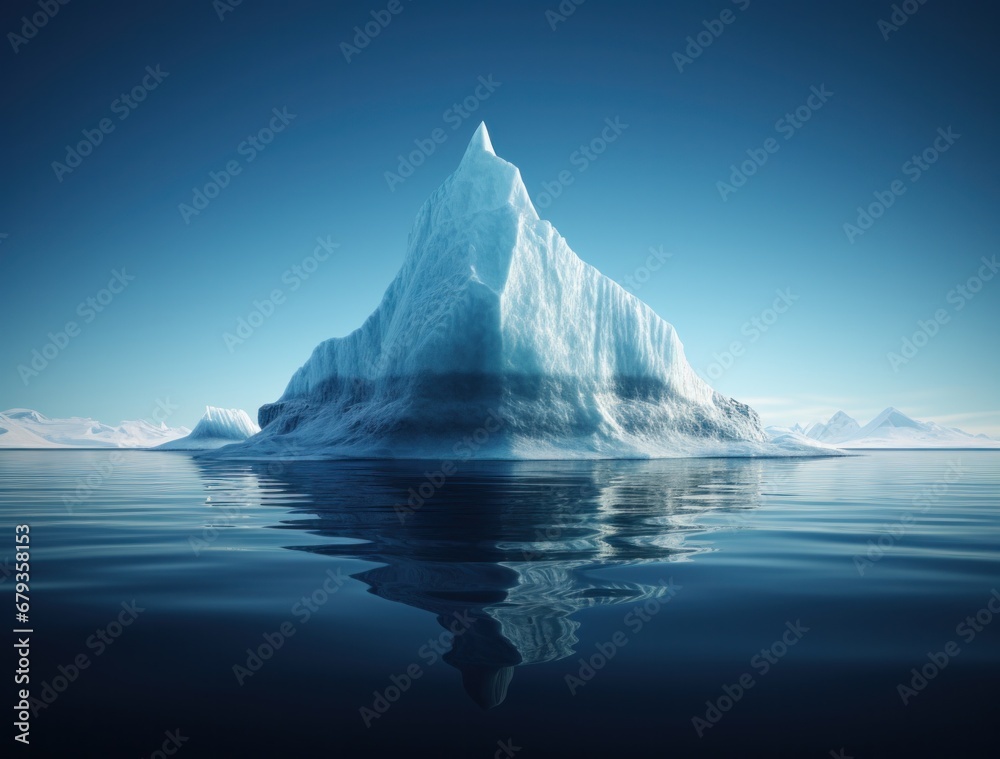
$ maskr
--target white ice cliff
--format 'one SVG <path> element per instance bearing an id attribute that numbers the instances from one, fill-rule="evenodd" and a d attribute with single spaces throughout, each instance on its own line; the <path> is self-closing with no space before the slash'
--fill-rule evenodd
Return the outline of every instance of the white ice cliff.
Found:
<path id="1" fill-rule="evenodd" d="M 235 456 L 546 459 L 551 458 L 630 458 L 720 455 L 780 455 L 830 452 L 799 440 L 784 446 L 769 442 L 754 410 L 713 390 L 690 368 L 674 328 L 634 296 L 577 257 L 550 223 L 539 218 L 516 167 L 495 155 L 485 125 L 480 125 L 458 168 L 418 211 L 403 265 L 375 312 L 353 334 L 324 341 L 292 378 L 280 399 L 259 409 L 260 434 L 222 453 Z"/>

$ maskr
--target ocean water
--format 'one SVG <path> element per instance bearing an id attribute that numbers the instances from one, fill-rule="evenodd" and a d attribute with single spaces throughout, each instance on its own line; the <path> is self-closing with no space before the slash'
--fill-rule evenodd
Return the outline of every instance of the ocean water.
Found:
<path id="1" fill-rule="evenodd" d="M 450 476 L 435 462 L 215 462 L 180 453 L 121 451 L 0 451 L 0 594 L 14 630 L 14 525 L 30 524 L 31 755 L 46 756 L 224 756 L 377 756 L 506 757 L 657 755 L 688 756 L 996 756 L 1000 633 L 1000 452 L 880 452 L 823 460 L 696 460 L 566 463 L 464 463 Z"/>

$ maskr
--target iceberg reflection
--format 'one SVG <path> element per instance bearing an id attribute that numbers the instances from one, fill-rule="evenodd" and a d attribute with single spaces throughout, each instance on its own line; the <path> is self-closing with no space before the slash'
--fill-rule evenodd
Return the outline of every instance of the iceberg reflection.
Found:
<path id="1" fill-rule="evenodd" d="M 279 527 L 331 538 L 331 543 L 300 545 L 289 542 L 288 548 L 370 561 L 382 565 L 353 575 L 377 596 L 431 612 L 446 630 L 457 618 L 465 620 L 442 659 L 461 672 L 466 692 L 484 709 L 503 703 L 516 666 L 560 660 L 574 654 L 580 622 L 573 617 L 579 610 L 600 605 L 641 603 L 670 593 L 666 585 L 607 579 L 623 567 L 691 559 L 711 549 L 711 531 L 741 524 L 745 514 L 758 505 L 761 495 L 762 462 L 748 459 L 687 459 L 648 461 L 546 462 L 469 462 L 437 487 L 429 498 L 413 500 L 413 493 L 428 492 L 428 466 L 420 462 L 367 461 L 246 463 L 235 466 L 255 480 L 254 488 L 239 488 L 240 497 L 287 503 L 293 516 Z M 216 485 L 232 476 L 235 463 L 198 460 L 205 481 Z"/>

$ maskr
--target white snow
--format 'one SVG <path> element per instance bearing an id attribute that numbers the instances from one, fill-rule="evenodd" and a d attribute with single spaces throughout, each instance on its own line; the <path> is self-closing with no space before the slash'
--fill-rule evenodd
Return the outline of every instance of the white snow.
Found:
<path id="1" fill-rule="evenodd" d="M 259 409 L 262 432 L 244 444 L 227 448 L 222 455 L 231 456 L 454 458 L 460 456 L 503 459 L 664 457 L 702 455 L 805 455 L 830 452 L 802 437 L 770 444 L 754 410 L 717 393 L 692 371 L 674 328 L 634 296 L 577 257 L 551 224 L 539 218 L 516 167 L 495 155 L 484 123 L 474 134 L 460 165 L 420 209 L 412 229 L 405 262 L 375 311 L 355 333 L 323 342 L 293 376 L 280 400 Z"/>
<path id="2" fill-rule="evenodd" d="M 765 427 L 765 433 L 771 442 L 786 449 L 793 450 L 797 447 L 805 450 L 820 449 L 831 455 L 837 455 L 841 450 L 832 445 L 818 441 L 808 436 L 802 428 L 797 424 L 792 427 L 774 426 Z"/>
<path id="3" fill-rule="evenodd" d="M 132 448 L 151 447 L 184 436 L 190 431 L 186 428 L 168 428 L 162 423 L 158 426 L 144 420 L 122 422 L 117 426 L 111 426 L 89 418 L 75 417 L 60 419 L 52 419 L 35 410 L 18 408 L 0 412 L 0 448 Z"/>
<path id="4" fill-rule="evenodd" d="M 42 437 L 34 432 L 17 419 L 7 416 L 11 412 L 0 413 L 0 447 L 23 448 L 53 448 L 61 446 Z"/>
<path id="5" fill-rule="evenodd" d="M 213 449 L 237 442 L 244 441 L 261 430 L 243 409 L 225 409 L 208 406 L 205 413 L 191 433 L 185 437 L 158 446 L 158 450 L 200 450 Z"/>
<path id="6" fill-rule="evenodd" d="M 1000 442 L 981 435 L 974 435 L 955 428 L 945 427 L 932 422 L 917 420 L 890 406 L 863 427 L 842 411 L 838 412 L 826 424 L 818 423 L 810 426 L 806 433 L 808 437 L 842 449 L 887 448 L 1000 448 Z"/>

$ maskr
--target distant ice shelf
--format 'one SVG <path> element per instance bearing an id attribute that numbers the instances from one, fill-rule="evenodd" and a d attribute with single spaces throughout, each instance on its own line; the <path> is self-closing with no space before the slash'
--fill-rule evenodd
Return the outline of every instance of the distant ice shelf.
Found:
<path id="1" fill-rule="evenodd" d="M 50 418 L 33 409 L 15 408 L 0 413 L 0 448 L 139 448 L 152 447 L 187 435 L 190 431 L 186 427 L 170 428 L 162 422 L 158 425 L 144 420 L 124 421 L 114 427 L 89 418 L 78 417 L 64 418 Z"/>

